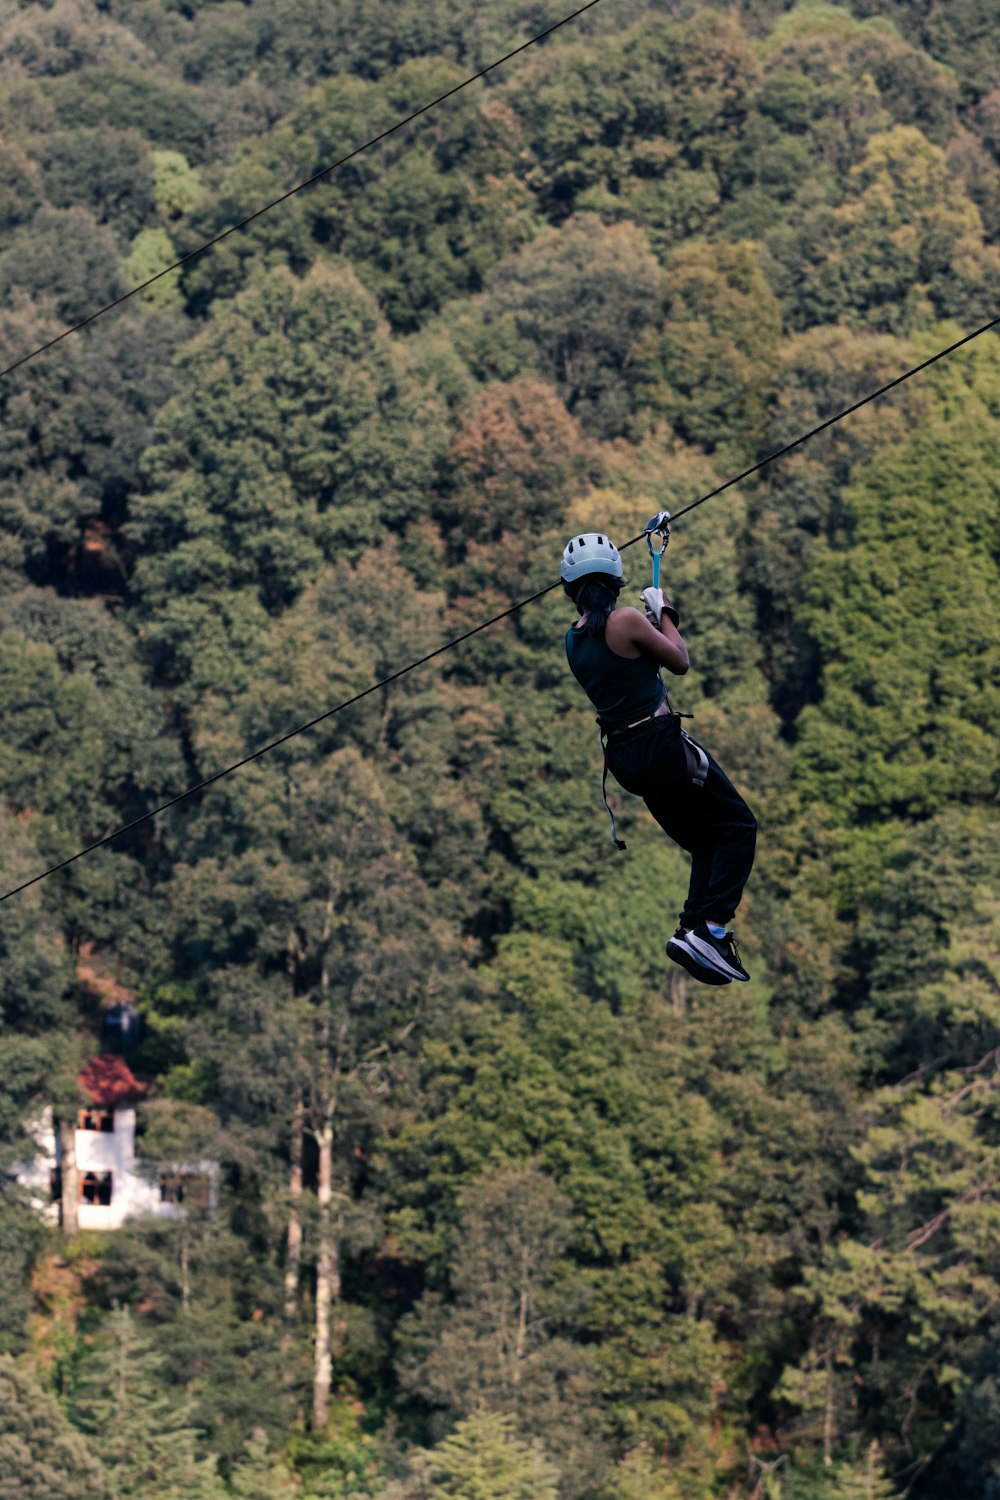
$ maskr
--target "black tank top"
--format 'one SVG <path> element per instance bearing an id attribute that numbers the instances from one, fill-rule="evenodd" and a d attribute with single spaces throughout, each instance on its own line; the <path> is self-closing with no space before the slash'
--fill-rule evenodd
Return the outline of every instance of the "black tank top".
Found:
<path id="1" fill-rule="evenodd" d="M 600 719 L 602 728 L 611 731 L 654 713 L 666 699 L 666 690 L 660 678 L 658 665 L 646 656 L 630 659 L 615 655 L 603 637 L 595 637 L 573 627 L 566 632 L 566 653 L 571 670 L 586 692 Z"/>

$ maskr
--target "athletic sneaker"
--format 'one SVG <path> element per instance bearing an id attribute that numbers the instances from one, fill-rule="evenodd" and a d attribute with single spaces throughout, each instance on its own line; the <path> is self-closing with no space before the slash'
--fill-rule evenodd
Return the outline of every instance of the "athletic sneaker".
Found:
<path id="1" fill-rule="evenodd" d="M 702 962 L 713 966 L 730 980 L 748 981 L 750 976 L 741 963 L 733 932 L 729 931 L 721 937 L 715 937 L 703 921 L 685 935 L 687 946 L 696 953 Z"/>
<path id="2" fill-rule="evenodd" d="M 722 973 L 716 965 L 705 960 L 689 943 L 690 933 L 683 928 L 678 928 L 677 932 L 670 938 L 666 946 L 667 956 L 687 970 L 693 977 L 703 983 L 711 985 L 724 985 L 730 983 L 730 977 Z"/>

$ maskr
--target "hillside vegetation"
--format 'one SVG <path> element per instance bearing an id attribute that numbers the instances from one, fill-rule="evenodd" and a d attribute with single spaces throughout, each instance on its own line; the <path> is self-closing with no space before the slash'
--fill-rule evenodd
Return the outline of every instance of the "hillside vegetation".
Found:
<path id="1" fill-rule="evenodd" d="M 139 1145 L 149 1172 L 205 1158 L 220 1163 L 218 1208 L 78 1239 L 41 1224 L 8 1174 L 0 1193 L 0 1491 L 48 1500 L 972 1500 L 1000 1497 L 999 820 L 995 803 L 1000 702 L 1000 352 L 990 333 L 679 523 L 665 565 L 694 665 L 674 696 L 758 814 L 761 852 L 738 925 L 753 984 L 700 989 L 662 956 L 686 883 L 685 860 L 633 799 L 615 796 L 628 854 L 607 843 L 593 719 L 563 660 L 568 604 L 559 591 L 0 906 L 0 1167 L 20 1162 L 41 1109 L 72 1121 L 109 997 L 134 995 L 147 1025 L 128 1063 L 148 1084 Z M 0 877 L 4 891 L 552 580 L 570 529 L 629 537 L 1000 312 L 1000 18 L 984 0 L 604 4 L 0 382 Z M 555 0 L 1 0 L 0 32 L 0 363 L 9 364 L 557 19 Z M 648 582 L 644 549 L 625 553 L 634 591 Z"/>

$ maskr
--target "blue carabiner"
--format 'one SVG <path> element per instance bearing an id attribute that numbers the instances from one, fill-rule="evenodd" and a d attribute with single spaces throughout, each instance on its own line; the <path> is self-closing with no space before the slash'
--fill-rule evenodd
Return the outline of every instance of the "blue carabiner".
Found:
<path id="1" fill-rule="evenodd" d="M 669 541 L 669 528 L 670 512 L 663 510 L 654 515 L 644 528 L 648 551 L 652 560 L 652 587 L 660 588 L 660 569 L 661 559 Z M 653 535 L 660 537 L 660 544 L 658 548 L 653 548 Z"/>

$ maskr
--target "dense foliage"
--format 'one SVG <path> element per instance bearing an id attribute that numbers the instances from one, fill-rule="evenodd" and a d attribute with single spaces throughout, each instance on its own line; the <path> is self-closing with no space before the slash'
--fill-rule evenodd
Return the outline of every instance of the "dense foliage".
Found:
<path id="1" fill-rule="evenodd" d="M 760 816 L 761 855 L 739 924 L 754 983 L 701 990 L 662 958 L 687 871 L 635 801 L 620 799 L 628 856 L 605 843 L 591 718 L 564 669 L 565 602 L 558 593 L 0 907 L 0 1169 L 16 1164 L 44 1104 L 71 1116 L 108 999 L 136 994 L 147 1024 L 129 1063 L 150 1085 L 140 1145 L 146 1165 L 210 1158 L 221 1164 L 218 1208 L 76 1239 L 39 1225 L 8 1173 L 0 1191 L 0 1491 L 6 1495 L 273 1500 L 828 1500 L 1000 1496 L 1000 1198 L 997 1190 L 1000 824 L 995 803 L 1000 700 L 1000 356 L 990 334 L 678 525 L 667 563 L 695 666 L 675 695 Z M 1000 311 L 1000 20 L 981 0 L 605 4 L 0 383 L 0 873 L 4 890 L 552 579 L 566 531 L 590 524 L 625 539 L 661 504 L 675 508 Z M 1 0 L 0 22 L 0 337 L 5 365 L 444 90 L 562 13 L 524 0 Z"/>

